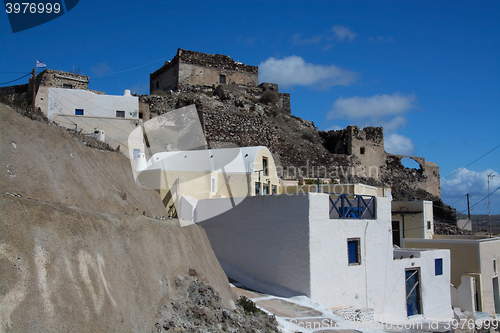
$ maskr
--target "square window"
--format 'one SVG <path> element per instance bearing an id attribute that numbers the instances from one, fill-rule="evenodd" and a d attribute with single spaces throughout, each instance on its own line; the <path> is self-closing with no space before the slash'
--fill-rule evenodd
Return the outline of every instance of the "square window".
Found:
<path id="1" fill-rule="evenodd" d="M 116 117 L 120 117 L 125 118 L 125 111 L 118 111 L 117 109 L 116 113 Z"/>
<path id="2" fill-rule="evenodd" d="M 348 252 L 348 261 L 349 265 L 359 265 L 361 264 L 360 251 L 360 240 L 361 239 L 358 238 L 354 239 L 349 239 L 347 240 Z"/>
<path id="3" fill-rule="evenodd" d="M 75 109 L 75 115 L 84 115 L 84 109 Z"/>
<path id="4" fill-rule="evenodd" d="M 435 274 L 436 276 L 444 274 L 443 273 L 443 259 L 441 258 L 437 258 L 439 259 L 435 259 Z"/>
<path id="5" fill-rule="evenodd" d="M 226 76 L 221 74 L 220 77 L 220 84 L 226 84 Z"/>

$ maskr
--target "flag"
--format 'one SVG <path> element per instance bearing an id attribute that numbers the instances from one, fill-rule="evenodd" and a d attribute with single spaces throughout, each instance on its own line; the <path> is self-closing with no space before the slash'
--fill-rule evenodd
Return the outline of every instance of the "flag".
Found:
<path id="1" fill-rule="evenodd" d="M 39 68 L 45 68 L 46 66 L 44 63 L 37 60 L 36 61 L 36 67 Z"/>

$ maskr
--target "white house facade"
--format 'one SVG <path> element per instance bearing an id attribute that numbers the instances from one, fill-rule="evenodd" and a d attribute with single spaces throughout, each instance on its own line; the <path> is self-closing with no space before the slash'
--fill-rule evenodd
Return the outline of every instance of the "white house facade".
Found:
<path id="1" fill-rule="evenodd" d="M 286 296 L 306 295 L 326 307 L 333 309 L 352 307 L 369 313 L 371 308 L 376 320 L 390 322 L 419 318 L 430 320 L 448 320 L 452 318 L 450 294 L 450 255 L 448 250 L 412 250 L 392 248 L 391 207 L 390 198 L 362 196 L 343 196 L 318 193 L 283 195 L 264 197 L 249 197 L 232 209 L 211 217 L 219 206 L 228 206 L 227 199 L 206 199 L 196 203 L 195 218 L 206 231 L 212 246 L 227 275 L 234 278 L 248 287 L 265 292 Z"/>

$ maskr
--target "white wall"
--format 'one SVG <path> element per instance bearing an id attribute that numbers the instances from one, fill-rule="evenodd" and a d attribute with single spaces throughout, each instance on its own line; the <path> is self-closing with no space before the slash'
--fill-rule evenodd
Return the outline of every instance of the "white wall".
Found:
<path id="1" fill-rule="evenodd" d="M 288 196 L 284 195 L 258 196 L 247 197 L 234 208 L 212 218 L 199 223 L 205 230 L 210 240 L 212 247 L 218 258 L 258 278 L 272 282 L 306 295 L 310 295 L 309 250 L 309 196 L 305 195 Z M 218 206 L 225 210 L 231 203 L 229 198 L 199 200 L 197 208 L 197 219 L 201 220 L 211 215 L 213 210 L 217 210 Z"/>
<path id="2" fill-rule="evenodd" d="M 406 320 L 406 302 L 405 269 L 419 267 L 421 271 L 423 318 L 438 320 L 451 319 L 450 272 L 450 256 L 447 250 L 426 251 L 404 250 L 404 260 L 394 260 L 391 225 L 391 207 L 389 198 L 376 197 L 377 220 L 329 219 L 328 213 L 329 203 L 328 194 L 309 193 L 305 195 L 283 195 L 263 197 L 250 197 L 233 209 L 200 224 L 206 231 L 218 259 L 222 260 L 261 279 L 269 281 L 303 293 L 328 308 L 335 308 L 351 306 L 358 308 L 373 308 L 377 320 L 394 321 Z M 360 238 L 361 265 L 348 265 L 347 238 Z M 219 199 L 209 199 L 198 202 L 197 213 L 201 218 L 214 207 L 225 203 Z M 434 276 L 434 258 L 443 258 L 443 276 Z"/>
<path id="3" fill-rule="evenodd" d="M 107 117 L 116 117 L 116 110 L 125 111 L 125 118 L 133 118 L 138 119 L 139 112 L 138 103 L 138 97 L 129 95 L 120 96 L 104 95 L 99 95 L 87 90 L 55 88 L 48 88 L 48 105 L 47 116 L 51 121 L 54 114 L 75 115 L 75 109 L 84 109 L 84 116 Z"/>

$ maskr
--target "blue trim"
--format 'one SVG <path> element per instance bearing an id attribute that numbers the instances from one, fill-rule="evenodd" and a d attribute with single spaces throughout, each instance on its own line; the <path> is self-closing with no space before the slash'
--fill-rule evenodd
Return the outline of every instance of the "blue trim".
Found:
<path id="1" fill-rule="evenodd" d="M 338 219 L 375 219 L 375 196 L 351 195 L 346 194 L 326 193 L 329 194 L 329 200 L 332 205 L 329 211 L 330 216 L 334 210 L 338 215 Z M 338 195 L 337 199 L 334 201 L 332 198 L 331 194 Z M 354 197 L 350 200 L 349 196 Z M 373 209 L 371 208 L 373 204 Z"/>

